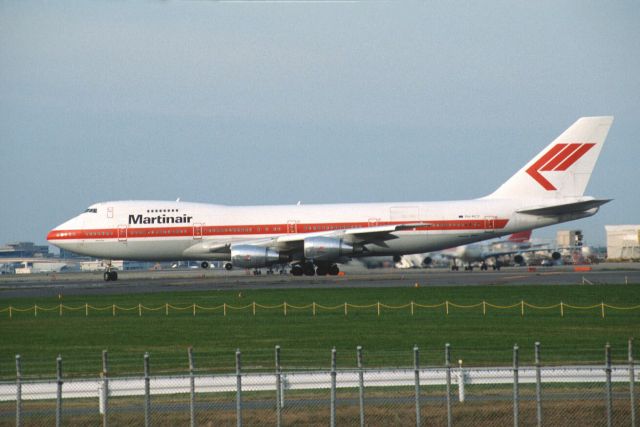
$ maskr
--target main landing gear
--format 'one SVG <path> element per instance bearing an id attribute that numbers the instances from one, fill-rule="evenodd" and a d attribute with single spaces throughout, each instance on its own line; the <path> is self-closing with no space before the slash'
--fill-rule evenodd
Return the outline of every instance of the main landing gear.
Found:
<path id="1" fill-rule="evenodd" d="M 325 263 L 316 265 L 312 262 L 308 261 L 303 263 L 298 264 L 294 264 L 291 268 L 291 274 L 295 276 L 300 276 L 304 275 L 308 276 L 312 276 L 316 275 L 321 276 L 331 275 L 334 276 L 338 275 L 340 271 L 337 264 L 325 264 Z"/>

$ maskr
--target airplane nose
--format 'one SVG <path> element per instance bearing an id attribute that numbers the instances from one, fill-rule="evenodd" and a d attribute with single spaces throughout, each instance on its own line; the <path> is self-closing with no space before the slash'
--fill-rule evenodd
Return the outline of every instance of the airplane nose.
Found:
<path id="1" fill-rule="evenodd" d="M 47 235 L 46 240 L 51 243 L 53 243 L 52 241 L 57 239 L 57 232 L 54 228 L 53 230 L 49 231 Z"/>
<path id="2" fill-rule="evenodd" d="M 64 244 L 80 238 L 82 234 L 81 232 L 83 227 L 84 222 L 82 218 L 78 217 L 75 217 L 59 225 L 48 232 L 46 239 L 52 244 L 59 247 L 63 247 Z"/>

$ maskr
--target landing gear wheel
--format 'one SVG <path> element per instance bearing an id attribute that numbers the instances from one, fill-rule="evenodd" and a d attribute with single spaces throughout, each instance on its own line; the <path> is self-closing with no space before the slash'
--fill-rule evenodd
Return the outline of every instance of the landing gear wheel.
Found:
<path id="1" fill-rule="evenodd" d="M 332 264 L 329 268 L 328 270 L 328 274 L 334 276 L 338 275 L 340 271 L 338 266 L 336 264 Z"/>
<path id="2" fill-rule="evenodd" d="M 316 269 L 316 274 L 319 276 L 326 276 L 328 273 L 328 268 L 325 266 L 318 266 Z"/>
<path id="3" fill-rule="evenodd" d="M 206 269 L 210 268 L 209 267 L 209 263 L 207 261 L 203 261 L 201 264 L 201 268 Z"/>
<path id="4" fill-rule="evenodd" d="M 118 278 L 117 273 L 118 272 L 112 271 L 105 271 L 103 275 L 104 281 L 117 281 Z"/>
<path id="5" fill-rule="evenodd" d="M 290 271 L 293 276 L 302 276 L 303 274 L 303 269 L 301 265 L 300 264 L 296 264 L 292 266 Z"/>
<path id="6" fill-rule="evenodd" d="M 303 265 L 303 271 L 306 276 L 314 276 L 315 274 L 315 267 L 313 263 L 312 262 L 308 262 Z"/>

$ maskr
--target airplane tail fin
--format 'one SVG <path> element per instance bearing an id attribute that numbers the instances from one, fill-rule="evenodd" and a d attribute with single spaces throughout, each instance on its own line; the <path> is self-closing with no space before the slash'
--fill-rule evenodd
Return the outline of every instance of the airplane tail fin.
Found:
<path id="1" fill-rule="evenodd" d="M 524 231 L 516 233 L 511 234 L 508 238 L 509 243 L 510 242 L 517 243 L 522 243 L 529 242 L 532 234 L 532 230 L 526 230 L 528 231 Z"/>
<path id="2" fill-rule="evenodd" d="M 552 199 L 568 197 L 579 197 L 583 195 L 598 157 L 613 121 L 613 117 L 609 116 L 601 117 L 583 117 L 579 119 L 494 192 L 485 198 Z"/>

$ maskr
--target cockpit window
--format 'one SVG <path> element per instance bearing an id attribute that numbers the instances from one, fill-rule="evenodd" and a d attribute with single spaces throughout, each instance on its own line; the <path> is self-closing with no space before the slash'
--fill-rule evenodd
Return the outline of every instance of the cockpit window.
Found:
<path id="1" fill-rule="evenodd" d="M 85 211 L 85 213 L 97 213 L 97 208 L 87 208 Z"/>

